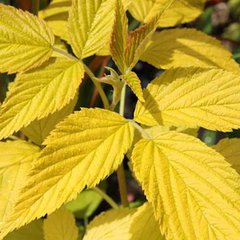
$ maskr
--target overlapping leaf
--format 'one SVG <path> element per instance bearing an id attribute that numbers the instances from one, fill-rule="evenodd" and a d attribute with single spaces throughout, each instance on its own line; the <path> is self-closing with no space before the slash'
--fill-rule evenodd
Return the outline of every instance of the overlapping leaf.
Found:
<path id="1" fill-rule="evenodd" d="M 25 183 L 27 175 L 28 175 L 32 165 L 34 158 L 36 158 L 36 154 L 39 152 L 39 148 L 33 145 L 23 141 L 17 140 L 18 141 L 0 142 L 0 230 L 3 223 L 9 216 L 13 212 L 13 208 L 15 204 L 16 199 L 18 198 L 19 192 Z"/>
<path id="2" fill-rule="evenodd" d="M 127 45 L 128 24 L 128 20 L 122 4 L 120 0 L 116 0 L 116 5 L 115 20 L 111 41 L 111 53 L 112 57 L 118 68 L 122 73 L 125 73 L 127 66 L 125 57 L 125 53 Z"/>
<path id="3" fill-rule="evenodd" d="M 124 8 L 122 4 L 121 0 L 117 0 L 116 17 L 114 26 L 113 31 L 111 45 L 111 52 L 113 59 L 121 72 L 123 74 L 132 69 L 136 64 L 142 54 L 144 50 L 146 45 L 155 31 L 157 27 L 158 22 L 158 18 L 173 4 L 174 4 L 175 0 L 170 0 L 172 1 L 166 3 L 157 15 L 149 22 L 133 31 L 128 34 L 128 23 Z"/>
<path id="4" fill-rule="evenodd" d="M 166 238 L 161 234 L 159 224 L 155 218 L 152 206 L 148 203 L 145 203 L 144 205 L 138 208 L 136 214 L 135 212 L 131 220 L 131 225 L 129 231 L 131 235 L 130 239 L 128 240 L 144 240 L 148 239 L 155 240 L 163 240 Z"/>
<path id="5" fill-rule="evenodd" d="M 52 0 L 47 8 L 39 12 L 39 16 L 43 18 L 51 28 L 53 30 L 54 34 L 60 37 L 70 43 L 69 38 L 68 28 L 67 25 L 68 15 L 71 5 L 72 0 Z M 110 41 L 97 52 L 98 55 L 109 55 L 110 53 Z M 122 0 L 123 5 L 125 9 L 126 10 L 132 0 Z M 110 40 L 111 34 L 111 33 L 110 32 L 108 37 Z"/>
<path id="6" fill-rule="evenodd" d="M 69 32 L 70 36 L 70 42 L 75 54 L 82 59 L 92 55 L 99 51 L 105 45 L 109 43 L 112 31 L 114 20 L 115 4 L 116 0 L 95 0 L 91 1 L 87 0 L 73 0 L 69 18 L 68 23 Z"/>
<path id="7" fill-rule="evenodd" d="M 47 147 L 42 152 L 39 158 L 35 163 L 35 167 L 31 173 L 30 179 L 23 190 L 13 215 L 4 227 L 3 235 L 17 227 L 22 225 L 53 211 L 67 201 L 69 201 L 76 197 L 78 193 L 86 186 L 93 187 L 101 180 L 118 168 L 123 159 L 123 155 L 127 152 L 132 143 L 134 129 L 130 122 L 125 119 L 118 114 L 106 110 L 96 109 L 84 109 L 71 115 L 65 120 L 57 125 L 57 127 L 46 140 Z M 15 221 L 18 217 L 19 221 Z"/>
<path id="8" fill-rule="evenodd" d="M 131 69 L 135 66 L 138 61 L 144 50 L 146 45 L 157 28 L 158 18 L 154 18 L 153 20 L 146 24 L 129 33 L 128 38 L 126 52 L 126 63 L 128 68 Z M 164 7 L 168 8 L 170 4 L 168 4 Z M 164 12 L 165 9 L 161 10 Z M 160 12 L 159 17 L 161 14 Z"/>
<path id="9" fill-rule="evenodd" d="M 44 61 L 48 60 L 51 55 L 52 51 L 52 47 L 54 43 L 54 36 L 50 30 L 43 21 L 39 19 L 35 16 L 27 12 L 24 12 L 15 8 L 1 4 L 0 5 L 0 72 L 7 72 L 11 73 L 18 72 L 30 69 L 41 65 Z"/>
<path id="10" fill-rule="evenodd" d="M 144 91 L 144 95 L 145 103 L 138 102 L 135 112 L 135 120 L 146 125 L 152 126 L 160 124 L 161 125 L 186 126 L 191 128 L 195 128 L 201 126 L 213 130 L 231 131 L 231 129 L 240 128 L 240 80 L 239 76 L 224 70 L 218 69 L 180 68 L 166 71 L 163 75 L 153 81 Z"/>
<path id="11" fill-rule="evenodd" d="M 45 240 L 77 240 L 78 236 L 78 229 L 75 222 L 75 219 L 72 213 L 66 209 L 67 208 L 62 207 L 47 217 L 47 218 L 44 222 L 44 223 L 43 227 Z"/>
<path id="12" fill-rule="evenodd" d="M 60 110 L 42 119 L 33 121 L 30 125 L 25 128 L 21 129 L 21 130 L 24 134 L 26 136 L 32 141 L 38 145 L 41 145 L 42 143 L 52 130 L 55 128 L 56 124 L 62 120 L 71 113 L 72 113 L 74 108 L 77 101 L 77 97 L 75 97 L 70 103 Z"/>
<path id="13" fill-rule="evenodd" d="M 46 117 L 47 115 L 56 111 L 62 108 L 70 102 L 74 97 L 84 74 L 83 65 L 79 62 L 74 60 L 62 59 L 51 59 L 47 64 L 35 70 L 24 73 L 18 75 L 15 81 L 12 85 L 7 97 L 1 108 L 0 115 L 0 138 L 6 138 L 15 131 L 17 131 L 26 126 L 32 121 Z"/>
<path id="14" fill-rule="evenodd" d="M 159 221 L 161 229 L 166 235 L 167 239 L 232 239 L 236 240 L 240 238 L 240 189 L 239 191 L 240 178 L 238 174 L 234 171 L 221 155 L 216 152 L 194 137 L 172 131 L 174 132 L 162 132 L 153 139 L 143 139 L 135 145 L 132 156 L 132 160 L 134 172 L 137 178 L 141 184 L 148 200 L 152 203 L 155 214 Z"/>
<path id="15" fill-rule="evenodd" d="M 89 224 L 86 235 L 84 236 L 83 240 L 91 240 L 95 239 L 102 240 L 129 240 L 131 236 L 129 230 L 131 223 L 131 219 L 136 210 L 132 209 L 116 209 L 118 210 L 113 210 L 103 213 L 99 216 L 98 216 Z"/>
<path id="16" fill-rule="evenodd" d="M 43 18 L 47 23 L 49 26 L 53 31 L 55 35 L 69 42 L 69 36 L 67 27 L 68 13 L 70 9 L 71 5 L 71 0 L 52 0 L 46 9 L 39 11 L 39 17 Z"/>
<path id="17" fill-rule="evenodd" d="M 240 139 L 236 138 L 230 139 L 225 139 L 221 140 L 217 145 L 213 146 L 215 150 L 225 157 L 226 161 L 228 161 L 236 171 L 240 174 Z"/>
<path id="18" fill-rule="evenodd" d="M 41 219 L 32 222 L 29 224 L 19 229 L 12 232 L 5 237 L 4 240 L 44 240 L 43 229 L 43 222 Z"/>
<path id="19" fill-rule="evenodd" d="M 198 67 L 204 67 L 209 68 L 214 66 L 235 72 L 239 72 L 239 66 L 232 58 L 232 54 L 220 44 L 220 42 L 213 38 L 201 32 L 194 29 L 173 29 L 155 33 L 152 37 L 151 41 L 147 45 L 146 49 L 140 59 L 153 65 L 158 68 L 167 69 L 173 67 L 189 67 L 193 66 Z"/>
<path id="20" fill-rule="evenodd" d="M 201 14 L 206 0 L 177 0 L 161 17 L 159 23 L 159 27 L 164 27 L 175 26 L 173 25 L 189 22 L 194 19 Z M 163 7 L 169 0 L 133 0 L 129 8 L 130 12 L 133 16 L 135 18 L 140 21 L 145 22 L 149 21 L 159 13 Z"/>

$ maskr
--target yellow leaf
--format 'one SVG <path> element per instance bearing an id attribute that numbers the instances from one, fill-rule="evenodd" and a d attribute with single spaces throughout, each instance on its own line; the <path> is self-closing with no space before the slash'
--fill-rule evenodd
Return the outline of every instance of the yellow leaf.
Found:
<path id="1" fill-rule="evenodd" d="M 152 21 L 144 25 L 129 33 L 126 51 L 126 62 L 128 69 L 132 69 L 136 64 L 144 51 L 146 45 L 157 28 L 158 18 L 154 18 Z"/>
<path id="2" fill-rule="evenodd" d="M 56 128 L 47 139 L 44 143 L 48 146 L 42 150 L 40 157 L 35 161 L 35 165 L 30 175 L 30 178 L 23 190 L 21 195 L 18 199 L 18 202 L 13 215 L 5 225 L 3 235 L 22 225 L 42 216 L 47 213 L 51 213 L 65 202 L 69 201 L 75 198 L 79 192 L 83 190 L 85 186 L 89 187 L 93 187 L 119 167 L 125 154 L 132 144 L 134 128 L 130 122 L 122 117 L 118 114 L 107 110 L 97 109 L 84 109 L 79 112 L 76 112 L 58 124 Z M 16 221 L 17 217 L 20 220 Z"/>
<path id="3" fill-rule="evenodd" d="M 217 67 L 225 69 L 231 71 L 239 72 L 239 66 L 232 58 L 232 54 L 224 47 L 223 47 L 219 41 L 201 32 L 194 29 L 172 29 L 159 32 L 155 33 L 150 41 L 141 57 L 141 60 L 153 65 L 158 68 L 167 69 L 173 67 L 192 67 L 190 66 L 209 68 L 213 67 Z"/>
<path id="4" fill-rule="evenodd" d="M 87 229 L 87 232 L 83 239 L 84 240 L 130 240 L 131 234 L 129 231 L 130 226 L 131 222 L 131 219 L 136 210 L 132 209 L 119 209 L 115 210 L 111 210 L 107 212 L 105 212 L 95 218 L 89 225 Z M 136 237 L 135 240 L 137 240 Z"/>
<path id="5" fill-rule="evenodd" d="M 23 186 L 25 184 L 26 178 L 31 168 L 34 158 L 36 158 L 36 154 L 39 152 L 39 148 L 33 145 L 23 141 L 19 140 L 16 141 L 0 142 L 0 230 L 3 223 L 13 211 L 14 206 L 20 190 Z"/>
<path id="6" fill-rule="evenodd" d="M 75 219 L 72 213 L 65 208 L 63 207 L 53 213 L 49 216 L 47 218 L 44 222 L 43 227 L 45 240 L 77 240 L 78 236 L 78 229 L 75 222 Z"/>
<path id="7" fill-rule="evenodd" d="M 222 239 L 235 240 L 240 239 L 240 193 L 239 189 L 240 179 L 239 175 L 233 170 L 220 154 L 208 147 L 198 139 L 188 135 L 172 131 L 173 132 L 163 132 L 151 139 L 143 139 L 136 144 L 132 156 L 133 170 L 138 180 L 141 184 L 149 202 L 153 205 L 155 215 L 159 221 L 162 232 L 166 234 L 167 239 Z"/>
<path id="8" fill-rule="evenodd" d="M 111 54 L 114 61 L 121 73 L 125 73 L 127 68 L 126 64 L 125 53 L 127 46 L 128 23 L 128 20 L 123 6 L 121 0 L 117 0 L 116 7 L 116 11 L 115 22 L 113 27 L 113 31 L 111 41 Z"/>
<path id="9" fill-rule="evenodd" d="M 55 128 L 56 124 L 62 120 L 71 113 L 72 113 L 74 108 L 77 101 L 77 97 L 75 97 L 70 103 L 60 110 L 51 114 L 44 118 L 39 120 L 36 120 L 30 123 L 26 128 L 20 130 L 24 133 L 25 137 L 26 136 L 32 141 L 38 145 L 41 145 L 42 143 L 52 130 Z"/>
<path id="10" fill-rule="evenodd" d="M 183 23 L 189 22 L 191 21 L 200 15 L 203 9 L 206 0 L 177 0 L 161 17 L 159 23 L 159 27 L 168 27 Z M 161 11 L 163 7 L 169 0 L 133 0 L 129 7 L 129 10 L 133 17 L 142 22 L 146 22 L 150 21 L 154 17 Z"/>
<path id="11" fill-rule="evenodd" d="M 1 107 L 0 118 L 0 138 L 5 138 L 14 132 L 19 130 L 23 127 L 27 126 L 32 121 L 43 118 L 52 113 L 62 108 L 72 100 L 76 94 L 78 86 L 80 84 L 84 74 L 83 66 L 79 61 L 63 59 L 52 59 L 38 69 L 24 73 L 18 75 L 14 83 L 13 83 L 6 99 Z"/>
<path id="12" fill-rule="evenodd" d="M 233 168 L 240 174 L 240 139 L 236 138 L 228 139 L 227 138 L 222 140 L 216 145 L 212 147 L 218 152 L 225 157 L 226 161 L 230 163 Z"/>
<path id="13" fill-rule="evenodd" d="M 164 5 L 162 9 L 157 15 L 156 17 L 146 24 L 140 27 L 133 31 L 128 34 L 128 23 L 124 8 L 120 0 L 118 0 L 116 8 L 116 18 L 113 30 L 111 45 L 111 53 L 114 61 L 120 70 L 123 74 L 131 70 L 135 66 L 138 61 L 144 50 L 146 45 L 155 31 L 157 27 L 159 15 L 160 16 L 163 14 L 165 10 L 171 6 L 175 0 L 173 0 Z"/>
<path id="14" fill-rule="evenodd" d="M 70 9 L 71 5 L 71 0 L 52 0 L 48 6 L 48 7 L 38 13 L 39 17 L 40 17 L 46 21 L 49 26 L 53 31 L 55 35 L 59 37 L 68 42 L 69 42 L 69 36 L 67 27 L 68 13 Z"/>
<path id="15" fill-rule="evenodd" d="M 27 225 L 23 227 L 18 230 L 16 230 L 9 234 L 3 239 L 6 240 L 44 240 L 43 231 L 43 221 L 41 220 L 36 220 L 38 221 L 34 221 Z"/>
<path id="16" fill-rule="evenodd" d="M 136 73 L 134 72 L 130 72 L 126 74 L 121 76 L 126 82 L 138 98 L 141 102 L 144 102 L 143 94 L 141 86 L 141 82 Z"/>
<path id="17" fill-rule="evenodd" d="M 132 216 L 130 230 L 131 238 L 128 240 L 148 240 L 146 239 L 153 240 L 165 240 L 165 237 L 161 234 L 159 224 L 155 218 L 154 214 L 153 209 L 150 203 L 145 203 L 143 206 L 139 207 L 136 213 Z"/>
<path id="18" fill-rule="evenodd" d="M 202 127 L 213 130 L 230 131 L 235 128 L 240 128 L 240 77 L 225 70 L 219 69 L 184 68 L 177 69 L 171 69 L 167 71 L 158 78 L 155 79 L 144 91 L 144 95 L 145 103 L 138 102 L 135 111 L 135 120 L 143 124 L 151 126 L 158 125 L 179 126 L 183 126 L 191 128 Z"/>
<path id="19" fill-rule="evenodd" d="M 159 135 L 161 132 L 168 131 L 173 131 L 180 132 L 191 135 L 197 137 L 197 133 L 198 129 L 194 129 L 182 127 L 169 127 L 157 125 L 157 126 L 152 127 L 148 128 L 144 128 L 144 130 L 150 138 L 154 138 L 154 137 Z"/>
<path id="20" fill-rule="evenodd" d="M 109 43 L 111 35 L 114 22 L 114 16 L 115 4 L 116 0 L 91 0 L 93 1 L 85 0 L 73 0 L 69 18 L 68 23 L 69 32 L 70 36 L 70 42 L 74 52 L 78 57 L 82 59 L 92 55 L 98 52 L 105 45 Z"/>
<path id="21" fill-rule="evenodd" d="M 1 12 L 0 22 L 0 72 L 7 72 L 11 73 L 23 71 L 36 67 L 40 65 L 44 62 L 49 59 L 52 53 L 52 47 L 54 43 L 54 36 L 50 30 L 43 21 L 39 19 L 35 16 L 27 12 L 22 11 L 12 7 L 0 4 L 0 14 Z"/>
<path id="22" fill-rule="evenodd" d="M 70 9 L 72 0 L 52 0 L 47 8 L 39 12 L 39 16 L 44 19 L 53 31 L 56 36 L 58 36 L 64 40 L 70 43 L 69 39 L 69 35 L 67 27 L 68 13 Z M 96 54 L 101 55 L 110 55 L 110 40 L 106 45 L 101 48 Z M 132 0 L 122 0 L 123 5 L 126 10 Z M 111 37 L 111 33 L 109 33 L 109 40 Z"/>

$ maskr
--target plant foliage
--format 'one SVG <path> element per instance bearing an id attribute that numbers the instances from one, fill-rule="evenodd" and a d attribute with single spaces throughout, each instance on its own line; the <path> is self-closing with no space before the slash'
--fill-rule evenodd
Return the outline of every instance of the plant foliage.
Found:
<path id="1" fill-rule="evenodd" d="M 223 47 L 219 41 L 195 29 L 177 28 L 160 31 L 158 29 L 188 22 L 199 16 L 204 7 L 205 0 L 53 0 L 47 8 L 39 12 L 39 16 L 0 3 L 0 73 L 15 73 L 15 79 L 9 86 L 6 98 L 0 108 L 0 204 L 0 238 L 5 239 L 88 240 L 93 239 L 106 240 L 115 239 L 132 240 L 157 239 L 191 240 L 196 239 L 213 240 L 217 239 L 240 240 L 240 156 L 238 139 L 225 139 L 212 148 L 195 137 L 198 127 L 227 132 L 240 128 L 240 66 L 233 60 L 230 52 Z M 111 174 L 121 168 L 125 154 L 129 157 L 132 175 L 137 179 L 148 201 L 138 208 L 121 208 L 108 201 L 115 208 L 98 216 L 86 227 L 84 237 L 79 233 L 74 216 L 64 205 L 75 198 L 86 188 L 94 188 Z M 78 98 L 78 90 L 84 78 L 87 74 L 98 91 L 105 109 L 97 108 L 84 108 L 73 110 Z M 140 79 L 134 71 L 134 67 L 140 59 L 160 69 L 165 69 L 164 73 L 157 77 L 142 91 Z M 110 55 L 116 65 L 116 69 L 106 67 L 110 74 L 97 78 L 87 64 L 92 55 Z M 124 105 L 126 84 L 138 98 L 133 119 L 124 118 Z M 140 22 L 140 26 L 130 31 L 128 22 L 127 11 Z M 112 99 L 106 96 L 102 83 L 112 86 L 113 90 Z M 21 140 L 13 135 L 19 131 L 29 140 Z M 119 114 L 115 111 L 120 103 Z"/>

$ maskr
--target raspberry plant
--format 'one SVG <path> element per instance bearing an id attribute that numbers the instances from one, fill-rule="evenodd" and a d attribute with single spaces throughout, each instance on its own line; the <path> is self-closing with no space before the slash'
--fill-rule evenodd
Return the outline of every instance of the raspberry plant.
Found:
<path id="1" fill-rule="evenodd" d="M 240 240 L 240 204 L 239 149 L 240 143 L 238 139 L 225 139 L 211 149 L 195 137 L 198 127 L 227 132 L 240 127 L 240 68 L 228 51 L 215 39 L 197 30 L 182 28 L 162 29 L 194 20 L 201 12 L 206 0 L 53 0 L 48 7 L 37 15 L 0 4 L 0 71 L 16 75 L 15 80 L 11 83 L 0 111 L 0 193 L 0 237 L 8 239 L 30 239 L 29 234 L 34 234 L 34 239 L 80 239 L 73 215 L 63 206 L 87 188 L 95 188 L 114 209 L 97 216 L 87 227 L 83 240 L 102 239 L 185 239 L 219 239 Z M 128 155 L 131 172 L 143 189 L 147 202 L 137 208 L 130 208 L 126 197 L 123 162 L 124 155 Z M 104 108 L 82 108 L 73 112 L 78 96 L 78 89 L 87 74 L 99 92 Z M 133 69 L 139 59 L 165 71 L 142 90 L 141 81 Z M 117 170 L 122 206 L 118 205 L 96 186 Z M 108 75 L 98 78 L 86 63 L 92 55 L 110 55 L 117 68 L 107 67 Z M 133 119 L 125 119 L 124 112 L 126 84 L 130 87 L 138 99 Z M 128 21 L 126 10 L 142 24 L 137 28 L 128 32 Z M 103 83 L 112 86 L 113 96 L 109 99 L 103 88 Z M 13 134 L 20 131 L 29 141 L 16 138 Z M 115 112 L 119 104 L 119 113 Z"/>

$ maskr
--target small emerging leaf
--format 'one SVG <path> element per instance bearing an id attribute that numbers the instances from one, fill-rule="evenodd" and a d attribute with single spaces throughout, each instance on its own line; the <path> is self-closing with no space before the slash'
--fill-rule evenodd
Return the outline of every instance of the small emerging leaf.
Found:
<path id="1" fill-rule="evenodd" d="M 143 94 L 141 86 L 141 82 L 136 73 L 134 72 L 130 72 L 126 74 L 121 76 L 128 85 L 132 90 L 141 102 L 144 102 Z"/>
<path id="2" fill-rule="evenodd" d="M 27 12 L 21 10 L 17 10 L 16 8 L 0 4 L 0 72 L 5 72 L 12 73 L 24 71 L 39 66 L 44 62 L 49 59 L 52 53 L 52 47 L 54 43 L 54 38 L 53 34 L 50 29 L 44 22 L 35 16 Z"/>

